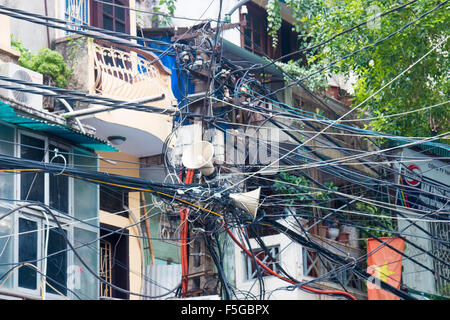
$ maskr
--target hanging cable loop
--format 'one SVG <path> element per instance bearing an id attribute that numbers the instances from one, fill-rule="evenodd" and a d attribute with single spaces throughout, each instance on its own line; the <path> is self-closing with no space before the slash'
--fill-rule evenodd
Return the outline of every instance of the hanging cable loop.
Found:
<path id="1" fill-rule="evenodd" d="M 67 167 L 67 161 L 65 157 L 61 154 L 60 155 L 59 150 L 60 149 L 56 148 L 54 150 L 54 155 L 50 161 L 50 163 L 53 163 L 54 160 L 58 158 L 59 158 L 63 159 L 64 163 L 64 166 L 62 170 L 58 173 L 54 173 L 55 177 L 56 176 L 63 174 Z"/>

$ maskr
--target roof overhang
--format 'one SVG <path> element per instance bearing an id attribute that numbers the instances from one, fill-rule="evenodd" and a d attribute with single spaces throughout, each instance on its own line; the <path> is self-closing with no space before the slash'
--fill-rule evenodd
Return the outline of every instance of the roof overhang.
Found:
<path id="1" fill-rule="evenodd" d="M 121 124 L 108 121 L 95 117 L 82 119 L 83 124 L 87 124 L 96 128 L 96 136 L 105 140 L 112 136 L 121 136 L 127 139 L 121 144 L 116 147 L 121 152 L 123 152 L 141 158 L 156 155 L 162 153 L 163 143 L 161 139 L 147 131 Z"/>
<path id="2" fill-rule="evenodd" d="M 117 152 L 118 150 L 106 141 L 98 138 L 93 134 L 87 133 L 83 133 L 76 129 L 63 118 L 45 111 L 35 109 L 26 107 L 13 106 L 3 101 L 0 101 L 0 121 L 16 125 L 19 127 L 46 133 L 55 136 L 72 143 L 95 151 L 110 151 Z"/>
<path id="3" fill-rule="evenodd" d="M 240 47 L 225 39 L 221 39 L 223 51 L 223 56 L 231 61 L 235 64 L 244 68 L 253 67 L 255 71 L 272 75 L 272 80 L 277 79 L 282 80 L 284 79 L 282 71 L 275 65 L 269 63 L 271 62 L 245 49 Z M 258 69 L 258 65 L 260 68 Z"/>

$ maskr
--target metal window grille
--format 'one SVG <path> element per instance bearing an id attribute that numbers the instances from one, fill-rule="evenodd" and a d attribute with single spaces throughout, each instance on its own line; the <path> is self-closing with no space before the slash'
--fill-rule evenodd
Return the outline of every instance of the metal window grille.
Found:
<path id="1" fill-rule="evenodd" d="M 112 283 L 112 247 L 111 243 L 107 241 L 101 240 L 100 243 L 100 276 L 108 283 Z M 100 297 L 112 297 L 112 291 L 110 286 L 105 283 L 100 282 Z"/>
<path id="2" fill-rule="evenodd" d="M 280 256 L 279 258 L 280 246 L 274 246 L 267 248 L 270 254 L 270 255 L 266 253 L 266 251 L 259 249 L 253 250 L 252 252 L 255 257 L 263 263 L 269 268 L 275 272 L 278 273 L 277 263 L 280 263 Z M 257 279 L 258 275 L 258 267 L 259 271 L 263 277 L 270 276 L 272 275 L 269 272 L 263 269 L 256 265 L 252 257 L 249 256 L 245 253 L 243 253 L 244 257 L 244 261 L 245 269 L 246 280 L 252 280 Z"/>
<path id="3" fill-rule="evenodd" d="M 353 272 L 341 269 L 339 264 L 330 261 L 323 258 L 321 260 L 317 252 L 305 248 L 303 251 L 304 271 L 304 275 L 307 276 L 317 278 L 324 276 L 328 274 L 324 280 L 335 283 L 341 283 L 345 287 L 350 287 L 356 289 L 360 291 L 365 291 L 365 286 L 364 281 L 358 278 Z M 337 272 L 332 272 L 336 270 L 341 270 Z"/>
<path id="4" fill-rule="evenodd" d="M 66 21 L 69 21 L 78 24 L 85 25 L 89 25 L 89 9 L 88 0 L 65 0 L 65 11 L 64 16 Z M 74 30 L 78 30 L 81 28 L 69 26 L 69 28 L 73 28 Z M 70 34 L 67 31 L 66 34 Z"/>
<path id="5" fill-rule="evenodd" d="M 444 263 L 450 264 L 450 248 L 447 244 L 450 240 L 450 225 L 447 223 L 431 223 L 431 232 L 434 237 L 444 241 L 442 242 L 432 241 L 433 254 L 440 260 L 434 259 L 434 269 L 436 273 L 436 281 L 437 293 L 443 295 L 450 296 L 450 282 L 444 278 L 450 278 L 450 268 Z"/>

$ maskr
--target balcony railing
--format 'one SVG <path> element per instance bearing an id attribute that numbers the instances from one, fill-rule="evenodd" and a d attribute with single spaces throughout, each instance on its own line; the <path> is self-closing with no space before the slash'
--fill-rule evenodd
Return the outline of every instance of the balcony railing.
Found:
<path id="1" fill-rule="evenodd" d="M 304 275 L 316 278 L 323 278 L 323 282 L 324 281 L 341 284 L 345 287 L 349 287 L 361 291 L 361 292 L 365 290 L 365 284 L 362 279 L 358 278 L 356 274 L 347 268 L 343 268 L 342 265 L 337 264 L 325 259 L 320 257 L 315 251 L 308 249 L 304 248 L 304 257 L 303 255 L 304 263 Z"/>
<path id="2" fill-rule="evenodd" d="M 166 99 L 152 103 L 152 105 L 167 108 L 175 98 L 171 90 L 171 71 L 163 65 L 156 55 L 151 52 L 116 44 L 105 40 L 94 40 L 79 36 L 69 36 L 56 40 L 56 49 L 63 55 L 69 66 L 74 69 L 74 75 L 69 82 L 69 88 L 91 94 L 97 94 L 124 101 L 128 101 L 150 96 L 164 94 Z"/>
<path id="3" fill-rule="evenodd" d="M 135 49 L 133 49 L 103 41 L 96 40 L 91 45 L 94 63 L 94 87 L 95 93 L 118 98 L 125 100 L 132 100 L 157 94 L 170 92 L 170 71 L 162 65 L 156 57 L 150 53 Z M 171 97 L 167 93 L 166 97 Z"/>

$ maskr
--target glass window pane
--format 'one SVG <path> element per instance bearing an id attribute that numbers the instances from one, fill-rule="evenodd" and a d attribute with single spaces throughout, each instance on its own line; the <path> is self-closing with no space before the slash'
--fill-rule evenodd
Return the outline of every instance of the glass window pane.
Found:
<path id="1" fill-rule="evenodd" d="M 259 32 L 254 32 L 254 37 L 253 41 L 254 45 L 256 51 L 261 51 L 262 47 L 261 46 L 261 36 Z"/>
<path id="2" fill-rule="evenodd" d="M 121 23 L 117 21 L 116 22 L 116 30 L 114 31 L 119 32 L 125 33 L 125 24 Z"/>
<path id="3" fill-rule="evenodd" d="M 251 30 L 247 28 L 245 28 L 244 31 L 244 42 L 245 46 L 247 46 L 251 48 L 252 47 L 251 34 Z"/>
<path id="4" fill-rule="evenodd" d="M 13 145 L 14 139 L 14 128 L 6 126 L 0 124 L 0 154 L 7 155 L 13 155 L 14 153 L 14 143 Z"/>
<path id="5" fill-rule="evenodd" d="M 103 28 L 107 30 L 111 30 L 114 31 L 113 19 L 110 17 L 106 15 L 103 15 Z"/>
<path id="6" fill-rule="evenodd" d="M 116 18 L 122 21 L 125 21 L 125 9 L 121 7 L 115 7 L 115 18 Z M 120 5 L 122 4 L 117 4 Z"/>
<path id="7" fill-rule="evenodd" d="M 0 154 L 4 155 L 13 156 L 14 154 L 14 135 L 15 131 L 14 128 L 8 127 L 9 126 L 0 125 Z M 7 199 L 14 199 L 14 173 L 9 173 L 4 172 L 0 174 L 0 197 Z"/>
<path id="8" fill-rule="evenodd" d="M 38 139 L 25 135 L 21 135 L 21 157 L 26 159 L 38 161 L 44 161 L 45 151 L 45 144 L 44 140 Z"/>
<path id="9" fill-rule="evenodd" d="M 21 200 L 28 200 L 39 201 L 44 202 L 44 173 L 34 172 L 22 172 L 21 175 Z M 37 161 L 41 162 L 45 160 L 44 158 L 45 154 L 45 142 L 42 140 L 30 137 L 25 135 L 21 135 L 21 158 Z"/>
<path id="10" fill-rule="evenodd" d="M 50 206 L 64 213 L 68 213 L 69 193 L 69 179 L 67 176 L 58 174 L 58 175 L 53 174 L 49 174 L 49 187 L 50 193 L 49 197 L 50 201 Z M 61 156 L 54 157 L 55 153 L 54 151 L 56 147 L 50 144 L 49 149 L 49 161 L 53 163 L 64 165 L 64 160 L 62 156 L 66 159 L 66 163 L 68 166 L 69 162 L 68 150 L 58 148 L 59 153 Z"/>
<path id="11" fill-rule="evenodd" d="M 128 211 L 123 212 L 126 205 L 128 208 L 128 193 L 113 187 L 100 185 L 100 209 L 108 212 L 116 214 L 116 213 L 120 212 L 119 215 L 128 218 Z"/>
<path id="12" fill-rule="evenodd" d="M 107 4 L 103 4 L 103 11 L 111 15 L 113 14 L 113 6 Z M 111 3 L 113 1 L 111 0 L 103 0 L 103 2 L 107 2 Z"/>
<path id="13" fill-rule="evenodd" d="M 14 258 L 13 251 L 13 238 L 12 215 L 9 216 L 0 220 L 0 279 L 6 279 L 5 273 L 9 271 L 13 267 L 12 263 Z M 11 275 L 5 283 L 4 283 L 2 288 L 10 288 L 12 284 L 12 278 Z M 10 210 L 0 206 L 0 216 L 6 213 Z"/>
<path id="14" fill-rule="evenodd" d="M 252 24 L 253 30 L 260 30 L 261 26 L 262 28 L 261 21 L 261 20 L 259 16 L 255 15 L 253 16 L 252 17 Z"/>
<path id="15" fill-rule="evenodd" d="M 78 179 L 74 179 L 74 216 L 79 219 L 85 220 L 88 219 L 86 222 L 92 225 L 98 226 L 98 211 L 99 207 L 98 202 L 99 194 L 97 185 L 89 182 Z M 96 171 L 98 167 L 96 155 L 92 153 L 85 152 L 77 149 L 78 150 L 74 150 L 74 166 L 80 168 L 80 169 Z M 77 201 L 77 199 L 83 199 L 83 201 Z"/>
<path id="16" fill-rule="evenodd" d="M 60 229 L 56 228 L 51 228 L 49 232 L 48 255 L 58 252 L 58 254 L 50 256 L 47 260 L 47 281 L 51 286 L 46 285 L 46 291 L 49 293 L 59 294 L 58 291 L 65 295 L 67 294 L 67 245 L 63 235 Z M 52 287 L 54 287 L 57 291 L 55 291 Z"/>
<path id="17" fill-rule="evenodd" d="M 24 262 L 28 262 L 36 266 L 37 252 L 37 240 L 38 236 L 37 231 L 37 222 L 21 218 L 19 218 L 19 263 Z M 33 289 L 37 289 L 37 271 L 32 267 L 25 265 L 19 269 L 18 274 L 18 282 L 20 287 L 24 288 Z"/>
<path id="18" fill-rule="evenodd" d="M 99 288 L 98 287 L 98 281 L 96 277 L 88 271 L 78 258 L 74 255 L 74 265 L 70 268 L 74 271 L 71 275 L 71 281 L 68 282 L 73 289 L 72 290 L 83 299 L 98 299 Z M 98 274 L 98 239 L 98 233 L 76 228 L 74 228 L 74 245 L 77 252 L 89 267 Z"/>

